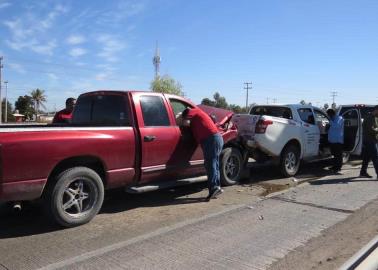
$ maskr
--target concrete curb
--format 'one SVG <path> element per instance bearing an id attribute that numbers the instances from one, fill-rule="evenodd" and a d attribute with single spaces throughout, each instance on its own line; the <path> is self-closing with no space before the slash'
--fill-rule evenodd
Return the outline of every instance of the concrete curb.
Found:
<path id="1" fill-rule="evenodd" d="M 360 270 L 377 270 L 378 268 L 378 236 L 377 236 L 372 240 L 352 257 L 342 266 L 338 269 L 341 270 L 352 270 L 356 269 Z"/>

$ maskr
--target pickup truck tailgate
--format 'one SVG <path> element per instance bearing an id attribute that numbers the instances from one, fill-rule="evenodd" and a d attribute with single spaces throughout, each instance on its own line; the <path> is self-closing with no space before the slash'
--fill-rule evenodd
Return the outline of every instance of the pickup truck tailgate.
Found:
<path id="1" fill-rule="evenodd" d="M 260 117 L 259 115 L 239 114 L 235 114 L 237 115 L 234 115 L 231 121 L 236 125 L 240 136 L 246 140 L 250 140 L 254 138 L 255 132 L 256 123 L 259 121 Z"/>

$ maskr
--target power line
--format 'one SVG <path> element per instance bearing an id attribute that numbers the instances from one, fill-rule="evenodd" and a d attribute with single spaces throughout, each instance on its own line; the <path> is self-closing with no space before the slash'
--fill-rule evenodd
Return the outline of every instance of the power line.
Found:
<path id="1" fill-rule="evenodd" d="M 243 88 L 246 89 L 246 109 L 247 111 L 249 106 L 248 101 L 249 89 L 252 89 L 252 82 L 245 82 L 244 85 L 247 85 Z"/>
<path id="2" fill-rule="evenodd" d="M 335 98 L 337 95 L 337 91 L 331 91 L 331 96 L 333 101 L 332 104 L 335 104 Z"/>

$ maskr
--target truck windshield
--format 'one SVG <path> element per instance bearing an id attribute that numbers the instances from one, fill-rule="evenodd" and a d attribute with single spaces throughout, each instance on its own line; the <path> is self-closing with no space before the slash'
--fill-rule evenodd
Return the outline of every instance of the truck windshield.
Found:
<path id="1" fill-rule="evenodd" d="M 290 108 L 277 106 L 256 106 L 252 108 L 250 114 L 255 115 L 266 115 L 276 117 L 284 118 L 288 119 L 292 119 L 292 114 Z"/>

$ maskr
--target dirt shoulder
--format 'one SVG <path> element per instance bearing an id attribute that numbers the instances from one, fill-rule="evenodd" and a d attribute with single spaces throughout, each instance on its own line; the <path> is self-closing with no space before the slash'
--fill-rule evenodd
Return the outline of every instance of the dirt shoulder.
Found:
<path id="1" fill-rule="evenodd" d="M 272 265 L 268 270 L 282 270 L 303 269 L 330 270 L 337 269 L 378 234 L 378 199 L 360 209 L 343 221 L 323 231 L 321 236 L 311 239 L 306 245 L 296 249 L 283 258 Z"/>

